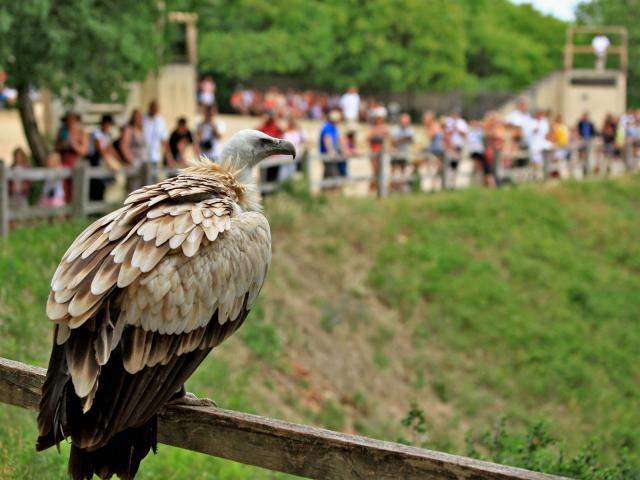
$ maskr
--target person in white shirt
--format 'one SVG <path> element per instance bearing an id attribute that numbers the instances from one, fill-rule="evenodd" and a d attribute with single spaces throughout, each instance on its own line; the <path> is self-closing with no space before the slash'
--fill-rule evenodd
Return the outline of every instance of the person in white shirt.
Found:
<path id="1" fill-rule="evenodd" d="M 604 70 L 606 66 L 606 59 L 607 51 L 610 45 L 610 41 L 605 35 L 599 34 L 592 39 L 591 45 L 594 51 L 596 58 L 596 63 L 595 68 L 598 70 Z"/>
<path id="2" fill-rule="evenodd" d="M 167 165 L 171 167 L 174 163 L 168 144 L 168 132 L 164 120 L 159 113 L 159 106 L 157 100 L 152 100 L 149 105 L 148 110 L 143 119 L 143 129 L 145 141 L 147 148 L 148 160 L 155 168 L 162 163 L 163 155 L 166 157 Z"/>
<path id="3" fill-rule="evenodd" d="M 201 105 L 205 106 L 211 106 L 215 104 L 215 95 L 216 85 L 211 75 L 207 75 L 202 79 L 200 83 L 199 94 L 199 101 Z"/>
<path id="4" fill-rule="evenodd" d="M 347 129 L 356 127 L 359 119 L 360 107 L 360 96 L 356 87 L 351 87 L 340 99 L 339 104 L 342 114 L 347 126 Z"/>
<path id="5" fill-rule="evenodd" d="M 203 121 L 197 126 L 197 134 L 198 142 L 201 154 L 213 161 L 218 160 L 222 149 L 221 148 L 222 144 L 221 140 L 223 135 L 226 130 L 226 125 L 215 118 L 217 111 L 216 107 L 212 106 L 208 106 L 205 110 L 205 116 Z"/>
<path id="6" fill-rule="evenodd" d="M 530 157 L 531 162 L 535 165 L 541 165 L 543 162 L 543 151 L 552 147 L 552 145 L 547 138 L 550 128 L 549 122 L 546 113 L 543 111 L 537 111 L 535 116 L 530 125 L 526 140 L 529 147 Z"/>
<path id="7" fill-rule="evenodd" d="M 526 143 L 527 135 L 530 129 L 533 119 L 524 100 L 520 100 L 517 104 L 517 108 L 506 116 L 505 122 L 511 129 L 513 140 L 517 143 Z"/>
<path id="8" fill-rule="evenodd" d="M 453 111 L 445 121 L 445 133 L 448 137 L 451 146 L 455 151 L 460 152 L 464 146 L 468 130 L 468 126 L 467 121 L 460 117 L 460 113 L 457 111 Z"/>

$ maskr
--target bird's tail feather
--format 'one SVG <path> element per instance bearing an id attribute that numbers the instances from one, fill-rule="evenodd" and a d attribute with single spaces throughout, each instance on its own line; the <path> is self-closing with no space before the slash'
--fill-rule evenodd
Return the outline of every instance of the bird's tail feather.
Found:
<path id="1" fill-rule="evenodd" d="M 74 480 L 85 480 L 93 478 L 94 473 L 104 480 L 116 475 L 123 480 L 133 479 L 139 467 L 140 463 L 152 449 L 155 453 L 157 449 L 157 416 L 154 415 L 149 421 L 141 426 L 127 429 L 117 434 L 103 447 L 93 450 L 82 449 L 72 445 L 69 460 L 69 475 Z"/>

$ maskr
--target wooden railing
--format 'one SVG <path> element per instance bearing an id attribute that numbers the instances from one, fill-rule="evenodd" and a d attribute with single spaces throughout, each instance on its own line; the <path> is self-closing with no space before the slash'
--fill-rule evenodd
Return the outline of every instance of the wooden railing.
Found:
<path id="1" fill-rule="evenodd" d="M 169 406 L 160 415 L 158 434 L 161 443 L 268 469 L 311 478 L 328 479 L 403 479 L 556 480 L 560 477 L 434 451 L 301 425 L 249 414 L 216 408 Z M 0 402 L 37 411 L 46 370 L 7 359 L 0 358 Z"/>
<path id="2" fill-rule="evenodd" d="M 454 157 L 446 153 L 439 157 L 428 154 L 406 157 L 407 166 L 401 174 L 392 174 L 392 157 L 388 152 L 379 153 L 374 157 L 377 168 L 371 166 L 371 156 L 346 157 L 312 154 L 305 150 L 295 162 L 286 157 L 269 159 L 261 163 L 254 173 L 261 193 L 268 194 L 277 190 L 282 184 L 281 180 L 267 180 L 266 171 L 271 167 L 293 166 L 302 171 L 309 190 L 313 193 L 360 184 L 366 193 L 373 189 L 379 197 L 384 197 L 393 192 L 407 191 L 410 184 L 423 191 L 451 190 L 474 184 L 480 173 L 476 168 L 469 169 L 469 155 L 464 151 Z M 64 215 L 82 216 L 108 213 L 125 198 L 119 198 L 114 202 L 90 200 L 89 191 L 90 182 L 94 179 L 113 179 L 116 174 L 104 168 L 89 167 L 81 161 L 72 169 L 65 168 L 51 169 L 43 168 L 21 169 L 9 168 L 0 160 L 0 236 L 7 235 L 11 221 L 53 217 Z M 523 166 L 516 165 L 515 160 L 529 157 L 528 151 L 508 152 L 494 151 L 493 174 L 498 184 L 523 182 L 536 180 L 543 181 L 551 178 L 560 167 L 568 169 L 571 176 L 582 178 L 596 174 L 608 174 L 617 160 L 619 170 L 634 171 L 639 167 L 638 151 L 629 143 L 624 146 L 622 153 L 617 159 L 604 154 L 602 145 L 594 142 L 574 144 L 569 150 L 570 160 L 557 160 L 554 149 L 543 152 L 543 163 L 535 167 L 531 162 Z M 71 179 L 73 187 L 72 204 L 54 208 L 31 206 L 10 209 L 9 182 L 34 181 L 44 181 L 49 179 Z M 176 170 L 163 168 L 155 170 L 148 162 L 138 167 L 122 171 L 126 178 L 127 191 L 176 174 Z M 342 162 L 346 164 L 346 174 L 336 172 L 336 165 Z M 458 162 L 458 169 L 451 168 L 454 161 Z M 394 153 L 393 158 L 400 158 Z"/>

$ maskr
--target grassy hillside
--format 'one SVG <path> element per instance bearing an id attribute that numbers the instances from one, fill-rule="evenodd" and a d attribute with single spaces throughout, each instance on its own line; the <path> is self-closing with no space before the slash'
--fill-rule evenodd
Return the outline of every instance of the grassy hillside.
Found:
<path id="1" fill-rule="evenodd" d="M 606 464 L 614 465 L 619 451 L 627 451 L 631 462 L 637 461 L 640 444 L 640 328 L 640 177 L 552 186 L 533 186 L 514 190 L 465 192 L 397 197 L 386 200 L 332 198 L 315 200 L 295 191 L 268 199 L 265 210 L 273 228 L 274 263 L 258 305 L 239 333 L 210 356 L 187 386 L 193 392 L 216 399 L 221 406 L 391 440 L 404 439 L 435 449 L 481 455 L 492 449 L 482 442 L 468 447 L 464 438 L 496 429 L 503 417 L 513 430 L 523 432 L 540 420 L 571 456 L 590 442 Z M 61 254 L 86 223 L 78 221 L 18 230 L 0 244 L 0 355 L 45 366 L 49 351 L 50 324 L 42 314 L 50 278 Z M 0 405 L 0 478 L 64 478 L 66 453 L 33 454 L 35 435 L 34 414 Z M 273 473 L 163 446 L 157 455 L 143 462 L 140 478 L 172 479 L 281 478 Z M 406 416 L 413 405 L 420 414 L 420 429 Z"/>

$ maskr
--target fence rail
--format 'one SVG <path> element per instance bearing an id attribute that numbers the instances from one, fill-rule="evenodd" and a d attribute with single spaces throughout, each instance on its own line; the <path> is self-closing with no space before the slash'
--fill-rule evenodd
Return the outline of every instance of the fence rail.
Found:
<path id="1" fill-rule="evenodd" d="M 340 157 L 312 154 L 306 151 L 295 161 L 285 157 L 268 159 L 256 168 L 255 176 L 261 193 L 270 194 L 282 186 L 283 178 L 272 179 L 267 173 L 272 167 L 302 170 L 310 193 L 356 185 L 362 186 L 361 193 L 375 191 L 378 197 L 384 197 L 393 192 L 408 191 L 410 185 L 416 185 L 419 190 L 428 191 L 457 189 L 474 183 L 474 178 L 482 173 L 472 165 L 468 152 L 462 152 L 455 157 L 445 154 L 438 156 L 424 153 L 413 157 L 401 157 L 384 152 L 374 156 Z M 0 236 L 8 235 L 11 221 L 56 217 L 63 215 L 81 216 L 108 213 L 124 199 L 111 202 L 90 200 L 89 195 L 91 180 L 112 180 L 116 174 L 108 169 L 88 166 L 80 161 L 73 169 L 59 168 L 10 169 L 0 160 Z M 636 171 L 639 166 L 639 146 L 627 143 L 617 157 L 605 156 L 602 145 L 590 142 L 575 145 L 562 151 L 569 157 L 565 160 L 558 157 L 558 150 L 545 150 L 540 163 L 531 162 L 529 152 L 494 152 L 493 175 L 498 184 L 548 180 L 561 170 L 567 171 L 569 176 L 582 178 L 596 174 L 607 174 L 616 168 L 620 171 Z M 12 182 L 58 180 L 72 180 L 73 194 L 71 203 L 65 207 L 49 208 L 34 206 L 12 209 L 8 185 Z M 148 162 L 137 167 L 123 171 L 129 190 L 178 173 L 175 169 L 154 169 Z M 402 159 L 407 165 L 399 172 L 393 170 L 393 160 Z M 513 162 L 522 158 L 530 160 L 519 166 Z"/>
<path id="2" fill-rule="evenodd" d="M 313 478 L 350 479 L 397 479 L 554 480 L 563 478 L 454 455 L 356 436 L 249 414 L 216 408 L 168 406 L 160 416 L 158 435 L 161 443 L 276 471 Z M 0 357 L 0 402 L 32 410 L 37 410 L 46 371 L 41 368 L 6 359 Z"/>

